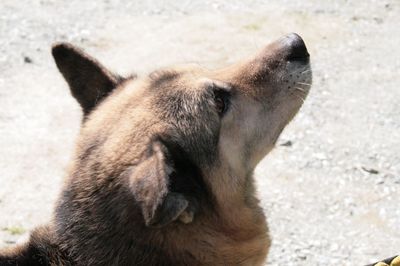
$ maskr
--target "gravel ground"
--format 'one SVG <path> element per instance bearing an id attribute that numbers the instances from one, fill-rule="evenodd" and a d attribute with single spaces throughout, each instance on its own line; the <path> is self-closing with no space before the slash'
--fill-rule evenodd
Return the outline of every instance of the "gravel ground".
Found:
<path id="1" fill-rule="evenodd" d="M 273 243 L 267 265 L 360 265 L 397 254 L 400 250 L 400 79 L 400 4 L 399 0 L 363 1 L 302 1 L 298 0 L 270 1 L 184 1 L 137 1 L 119 0 L 83 1 L 77 0 L 63 1 L 49 0 L 25 1 L 2 0 L 0 6 L 0 248 L 27 239 L 28 231 L 49 219 L 79 130 L 80 110 L 70 95 L 50 56 L 50 45 L 56 41 L 70 41 L 84 48 L 114 70 L 125 75 L 133 71 L 143 73 L 160 66 L 185 62 L 191 62 L 210 67 L 222 66 L 249 55 L 281 35 L 294 31 L 303 36 L 309 48 L 314 70 L 314 84 L 310 95 L 299 114 L 283 133 L 278 146 L 256 169 L 260 197 L 269 221 Z"/>

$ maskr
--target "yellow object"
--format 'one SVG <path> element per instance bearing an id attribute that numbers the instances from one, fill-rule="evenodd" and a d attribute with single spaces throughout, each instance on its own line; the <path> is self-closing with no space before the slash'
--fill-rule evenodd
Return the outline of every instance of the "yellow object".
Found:
<path id="1" fill-rule="evenodd" d="M 400 256 L 398 256 L 392 260 L 390 264 L 390 266 L 400 266 Z"/>
<path id="2" fill-rule="evenodd" d="M 383 262 L 379 262 L 374 265 L 375 266 L 389 266 L 389 265 Z"/>

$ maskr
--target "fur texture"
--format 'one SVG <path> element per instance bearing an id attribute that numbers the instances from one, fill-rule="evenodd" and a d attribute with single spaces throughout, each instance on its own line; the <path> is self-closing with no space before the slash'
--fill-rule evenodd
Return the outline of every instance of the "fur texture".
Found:
<path id="1" fill-rule="evenodd" d="M 300 108 L 309 88 L 300 84 L 311 83 L 311 73 L 307 53 L 292 60 L 293 50 L 287 39 L 300 37 L 291 35 L 269 45 L 254 57 L 224 69 L 213 71 L 187 66 L 155 71 L 148 76 L 125 79 L 107 70 L 83 51 L 68 44 L 58 44 L 53 47 L 53 53 L 57 66 L 69 85 L 72 93 L 83 109 L 84 118 L 73 161 L 57 204 L 54 218 L 48 226 L 35 230 L 26 245 L 0 253 L 0 265 L 252 265 L 262 265 L 267 255 L 270 243 L 265 217 L 256 197 L 252 173 L 256 165 L 272 148 L 280 133 Z"/>

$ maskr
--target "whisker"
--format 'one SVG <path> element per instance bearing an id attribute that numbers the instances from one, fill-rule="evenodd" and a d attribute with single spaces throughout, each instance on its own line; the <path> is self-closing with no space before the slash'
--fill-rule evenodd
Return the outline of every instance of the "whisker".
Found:
<path id="1" fill-rule="evenodd" d="M 306 90 L 299 87 L 293 87 L 296 89 L 305 93 L 306 93 Z"/>
<path id="2" fill-rule="evenodd" d="M 305 85 L 309 86 L 313 85 L 309 83 L 297 82 L 297 84 Z"/>
<path id="3" fill-rule="evenodd" d="M 285 75 L 286 76 L 292 77 L 293 76 L 297 76 L 297 78 L 298 78 L 304 74 L 312 71 L 313 70 L 309 69 L 304 70 L 304 68 L 300 69 L 296 69 L 290 72 Z M 310 84 L 302 84 L 305 85 L 312 85 Z"/>
<path id="4" fill-rule="evenodd" d="M 306 73 L 311 72 L 311 69 L 309 69 L 302 71 L 302 69 L 296 69 L 292 71 L 287 74 L 288 75 L 298 75 L 300 76 Z"/>

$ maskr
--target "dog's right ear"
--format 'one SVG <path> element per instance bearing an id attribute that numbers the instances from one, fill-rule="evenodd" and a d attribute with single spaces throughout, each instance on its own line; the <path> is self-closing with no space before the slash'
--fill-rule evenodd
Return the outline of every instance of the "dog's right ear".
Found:
<path id="1" fill-rule="evenodd" d="M 86 115 L 123 80 L 121 77 L 112 73 L 105 68 L 96 60 L 88 55 L 80 49 L 68 43 L 60 43 L 54 45 L 52 48 L 52 54 L 59 70 L 62 74 L 69 85 L 72 95 L 74 96 L 81 106 L 85 115 Z"/>
<path id="2" fill-rule="evenodd" d="M 181 193 L 173 192 L 170 187 L 171 183 L 170 176 L 173 171 L 172 163 L 168 161 L 168 151 L 165 145 L 158 141 L 154 141 L 142 160 L 136 165 L 131 167 L 128 172 L 129 185 L 135 199 L 141 209 L 145 224 L 151 227 L 161 227 L 167 225 L 172 222 L 178 220 L 184 223 L 188 223 L 192 222 L 194 211 L 192 205 L 186 197 Z"/>

